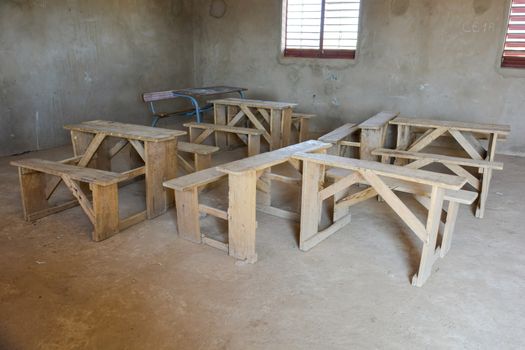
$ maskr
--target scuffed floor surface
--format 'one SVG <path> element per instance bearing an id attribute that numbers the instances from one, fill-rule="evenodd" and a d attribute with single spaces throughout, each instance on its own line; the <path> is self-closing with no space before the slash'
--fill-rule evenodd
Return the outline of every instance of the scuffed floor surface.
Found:
<path id="1" fill-rule="evenodd" d="M 93 243 L 89 237 L 91 225 L 78 207 L 29 224 L 22 220 L 16 169 L 7 164 L 15 157 L 0 159 L 1 220 L 0 225 L 0 349 L 355 349 L 370 348 L 395 349 L 525 349 L 525 234 L 525 158 L 502 157 L 506 169 L 495 174 L 485 219 L 475 219 L 465 206 L 461 210 L 452 247 L 447 257 L 436 263 L 433 274 L 423 288 L 412 287 L 409 280 L 417 267 L 420 247 L 417 239 L 383 203 L 371 200 L 353 209 L 353 222 L 309 252 L 305 254 L 297 249 L 295 223 L 258 213 L 257 249 L 259 260 L 255 265 L 237 263 L 219 250 L 177 238 L 174 209 L 154 220 L 141 223 L 103 242 Z M 70 153 L 66 147 L 17 157 L 65 158 Z"/>

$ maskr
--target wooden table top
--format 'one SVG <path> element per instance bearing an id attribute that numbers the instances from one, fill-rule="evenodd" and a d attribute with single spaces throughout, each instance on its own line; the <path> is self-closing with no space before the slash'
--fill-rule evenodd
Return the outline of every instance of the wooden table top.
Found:
<path id="1" fill-rule="evenodd" d="M 186 88 L 184 89 L 155 92 L 145 93 L 142 95 L 145 102 L 151 102 L 156 101 L 176 98 L 180 95 L 195 97 L 204 96 L 209 96 L 232 93 L 239 92 L 248 90 L 246 88 L 227 86 L 213 86 L 209 87 Z"/>
<path id="2" fill-rule="evenodd" d="M 398 117 L 390 121 L 390 124 L 403 125 L 418 127 L 437 128 L 442 127 L 464 131 L 468 131 L 480 133 L 495 133 L 503 135 L 506 135 L 510 133 L 510 126 L 506 125 L 485 123 L 476 123 L 453 121 L 437 120 L 413 118 L 406 118 Z"/>
<path id="3" fill-rule="evenodd" d="M 208 101 L 209 102 L 215 104 L 229 105 L 236 106 L 244 105 L 249 107 L 260 108 L 279 109 L 292 108 L 298 105 L 295 103 L 272 101 L 255 100 L 236 98 L 227 98 L 225 99 L 220 99 Z"/>
<path id="4" fill-rule="evenodd" d="M 185 131 L 167 129 L 140 125 L 123 123 L 100 120 L 95 120 L 73 125 L 68 125 L 64 126 L 65 129 L 90 133 L 97 134 L 104 134 L 109 136 L 135 140 L 154 142 L 159 142 L 171 140 L 186 134 Z"/>

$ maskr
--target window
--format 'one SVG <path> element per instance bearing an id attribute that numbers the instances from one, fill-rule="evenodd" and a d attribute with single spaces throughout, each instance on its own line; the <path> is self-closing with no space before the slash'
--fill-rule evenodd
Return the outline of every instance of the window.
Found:
<path id="1" fill-rule="evenodd" d="M 287 0 L 286 7 L 285 42 L 284 55 L 291 57 L 337 58 L 355 58 L 358 36 L 360 0 Z"/>
<path id="2" fill-rule="evenodd" d="M 525 68 L 525 0 L 512 0 L 508 24 L 503 53 L 501 67 L 517 68 Z"/>

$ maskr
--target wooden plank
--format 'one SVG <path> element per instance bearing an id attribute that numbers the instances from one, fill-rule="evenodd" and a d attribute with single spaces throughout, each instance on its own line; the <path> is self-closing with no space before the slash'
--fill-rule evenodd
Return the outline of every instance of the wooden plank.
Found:
<path id="1" fill-rule="evenodd" d="M 251 157 L 259 154 L 260 152 L 260 135 L 248 135 L 248 148 L 247 153 L 248 151 L 248 157 Z"/>
<path id="2" fill-rule="evenodd" d="M 263 135 L 264 131 L 252 128 L 236 127 L 224 125 L 220 125 L 205 123 L 196 123 L 193 122 L 189 123 L 185 123 L 184 126 L 187 127 L 216 131 L 235 133 L 241 134 L 252 135 Z M 193 142 L 196 143 L 198 142 Z"/>
<path id="3" fill-rule="evenodd" d="M 220 104 L 214 104 L 214 124 L 219 125 L 227 125 L 227 106 Z M 222 133 L 215 133 L 215 145 L 220 148 L 224 149 L 227 146 L 226 135 Z M 193 143 L 193 139 L 192 140 Z"/>
<path id="4" fill-rule="evenodd" d="M 120 182 L 122 178 L 120 174 L 97 169 L 85 168 L 46 160 L 31 158 L 33 159 L 24 159 L 10 162 L 11 165 L 33 170 L 39 172 L 41 172 L 56 176 L 68 175 L 72 180 L 89 183 L 97 183 L 101 185 L 107 185 Z"/>
<path id="5" fill-rule="evenodd" d="M 324 166 L 310 161 L 303 161 L 303 169 L 301 203 L 300 237 L 299 240 L 300 249 L 305 250 L 312 247 L 303 245 L 318 233 L 320 216 L 321 202 L 319 199 L 319 187 Z"/>
<path id="6" fill-rule="evenodd" d="M 225 99 L 218 99 L 207 101 L 214 104 L 218 104 L 239 106 L 242 104 L 247 106 L 251 108 L 256 108 L 277 109 L 282 109 L 290 107 L 292 108 L 298 105 L 295 103 L 268 101 L 248 99 L 234 98 L 227 98 Z"/>
<path id="7" fill-rule="evenodd" d="M 206 129 L 208 130 L 204 130 L 199 136 L 192 140 L 193 143 L 199 144 L 205 141 L 215 130 L 211 129 Z M 195 128 L 189 128 L 192 129 L 197 129 Z"/>
<path id="8" fill-rule="evenodd" d="M 291 108 L 287 108 L 282 110 L 281 121 L 281 142 L 280 147 L 285 147 L 291 144 L 292 119 L 292 110 Z"/>
<path id="9" fill-rule="evenodd" d="M 359 148 L 361 147 L 361 143 L 360 142 L 352 141 L 344 141 L 344 140 L 339 142 L 339 145 L 342 146 L 352 147 Z"/>
<path id="10" fill-rule="evenodd" d="M 462 157 L 457 157 L 426 153 L 395 150 L 381 148 L 373 151 L 372 154 L 393 157 L 397 157 L 416 160 L 427 159 L 433 162 L 436 162 L 444 164 L 454 164 L 464 166 L 484 168 L 492 168 L 498 170 L 503 170 L 503 163 L 484 160 L 466 158 Z"/>
<path id="11" fill-rule="evenodd" d="M 350 213 L 335 222 L 327 228 L 319 232 L 302 243 L 301 250 L 306 252 L 318 244 L 350 223 L 352 218 Z"/>
<path id="12" fill-rule="evenodd" d="M 472 146 L 476 151 L 476 152 L 482 156 L 482 159 L 485 159 L 487 154 L 487 150 L 483 147 L 479 141 L 471 132 L 463 131 L 462 134 L 464 137 Z"/>
<path id="13" fill-rule="evenodd" d="M 435 140 L 449 130 L 447 129 L 443 127 L 444 128 L 438 128 L 433 130 L 429 130 L 426 132 L 417 140 L 409 146 L 408 151 L 413 152 L 417 152 L 423 149 L 429 145 Z"/>
<path id="14" fill-rule="evenodd" d="M 98 120 L 93 120 L 74 125 L 68 125 L 64 126 L 65 129 L 79 131 L 88 133 L 99 134 L 132 140 L 136 140 L 154 142 L 158 142 L 176 139 L 178 137 L 186 134 L 185 131 L 176 130 L 145 126 L 141 125 L 122 123 L 110 121 Z"/>
<path id="15" fill-rule="evenodd" d="M 292 185 L 301 185 L 302 180 L 299 178 L 291 177 L 273 173 L 269 172 L 262 176 L 268 179 L 273 180 Z"/>
<path id="16" fill-rule="evenodd" d="M 200 171 L 211 167 L 211 154 L 201 155 L 203 154 L 195 154 L 194 158 L 195 170 L 196 171 Z"/>
<path id="17" fill-rule="evenodd" d="M 211 207 L 207 205 L 201 204 L 199 204 L 198 208 L 200 213 L 205 213 L 224 220 L 228 220 L 228 215 L 226 211 Z"/>
<path id="18" fill-rule="evenodd" d="M 358 172 L 354 172 L 339 180 L 330 186 L 325 188 L 319 192 L 319 199 L 322 201 L 331 196 L 339 192 L 340 192 L 358 182 L 363 180 L 361 176 Z"/>
<path id="19" fill-rule="evenodd" d="M 220 171 L 215 168 L 211 168 L 203 170 L 191 174 L 172 179 L 163 183 L 163 186 L 169 188 L 179 191 L 183 191 L 190 190 L 196 187 L 200 187 L 205 185 L 219 180 L 227 176 L 224 172 Z"/>
<path id="20" fill-rule="evenodd" d="M 46 208 L 38 211 L 32 212 L 25 216 L 26 221 L 32 221 L 66 210 L 75 207 L 79 205 L 79 203 L 76 198 L 74 199 L 60 204 L 55 206 Z"/>
<path id="21" fill-rule="evenodd" d="M 427 119 L 409 118 L 405 118 L 397 117 L 390 122 L 391 124 L 411 126 L 415 127 L 436 128 L 444 127 L 448 129 L 452 129 L 462 131 L 467 131 L 483 133 L 495 133 L 503 135 L 506 135 L 510 133 L 510 125 L 465 122 L 452 121 L 436 120 Z"/>
<path id="22" fill-rule="evenodd" d="M 347 158 L 329 155 L 302 153 L 295 153 L 292 158 L 300 160 L 307 160 L 312 161 L 332 167 L 336 167 L 344 169 L 357 171 L 366 170 L 370 170 L 378 175 L 430 185 L 437 185 L 443 188 L 458 190 L 466 183 L 466 179 L 446 174 L 441 174 L 424 170 L 414 169 L 410 169 L 393 165 L 363 160 Z"/>
<path id="23" fill-rule="evenodd" d="M 148 213 L 148 218 L 151 219 L 163 214 L 173 203 L 173 192 L 164 190 L 163 183 L 166 179 L 171 179 L 177 177 L 177 167 L 178 163 L 177 152 L 177 139 L 164 142 L 145 142 L 145 163 L 146 171 L 145 175 L 146 191 L 146 206 Z"/>
<path id="24" fill-rule="evenodd" d="M 480 150 L 475 148 L 465 137 L 460 131 L 451 129 L 449 132 L 469 155 L 472 159 L 481 160 L 484 158 L 482 153 L 480 153 Z"/>
<path id="25" fill-rule="evenodd" d="M 480 188 L 480 181 L 473 175 L 462 167 L 458 165 L 454 164 L 444 164 L 445 166 L 457 175 L 466 178 L 468 183 L 472 186 L 477 190 L 481 189 Z"/>
<path id="26" fill-rule="evenodd" d="M 310 139 L 309 129 L 310 119 L 308 118 L 301 118 L 299 122 L 299 142 L 302 142 L 307 140 Z"/>
<path id="27" fill-rule="evenodd" d="M 143 211 L 128 217 L 122 220 L 120 220 L 119 225 L 119 231 L 122 231 L 147 219 L 147 211 L 145 210 Z"/>
<path id="28" fill-rule="evenodd" d="M 271 138 L 266 140 L 270 143 L 270 150 L 275 150 L 281 148 L 282 134 L 282 125 L 283 117 L 282 119 L 283 114 L 282 110 L 272 109 L 270 113 L 270 130 Z"/>
<path id="29" fill-rule="evenodd" d="M 424 241 L 418 273 L 414 277 L 412 281 L 413 285 L 420 287 L 426 282 L 432 271 L 432 267 L 437 255 L 436 252 L 436 245 L 439 226 L 441 219 L 444 191 L 436 186 L 433 186 L 427 220 L 426 229 L 428 240 Z"/>
<path id="30" fill-rule="evenodd" d="M 372 151 L 376 149 L 384 146 L 384 142 L 382 130 L 370 129 L 361 129 L 361 139 L 359 151 L 359 158 L 365 160 L 378 161 L 378 157 L 372 154 Z"/>
<path id="31" fill-rule="evenodd" d="M 145 175 L 145 171 L 146 167 L 144 166 L 126 171 L 122 173 L 121 174 L 121 181 L 124 181 L 132 179 L 142 175 Z"/>
<path id="32" fill-rule="evenodd" d="M 257 261 L 257 256 L 255 248 L 256 222 L 256 171 L 248 171 L 242 174 L 229 174 L 229 181 L 228 237 L 229 247 L 229 255 L 237 259 L 253 263 Z"/>
<path id="33" fill-rule="evenodd" d="M 314 140 L 310 140 L 302 143 L 286 147 L 273 151 L 260 154 L 256 156 L 224 164 L 217 167 L 218 170 L 227 173 L 239 174 L 251 170 L 259 171 L 288 161 L 292 155 L 298 152 L 310 152 L 322 149 L 327 149 L 332 145 Z"/>
<path id="34" fill-rule="evenodd" d="M 248 106 L 242 105 L 240 107 L 243 112 L 244 112 L 246 116 L 255 127 L 257 129 L 248 129 L 251 130 L 259 130 L 261 135 L 264 137 L 267 142 L 271 142 L 271 137 L 264 126 L 259 122 L 257 118 L 251 111 Z"/>
<path id="35" fill-rule="evenodd" d="M 109 151 L 109 157 L 112 158 L 117 154 L 128 144 L 128 140 L 126 139 L 120 139 Z"/>
<path id="36" fill-rule="evenodd" d="M 413 213 L 394 193 L 372 170 L 365 169 L 360 171 L 361 174 L 365 179 L 377 192 L 382 198 L 407 225 L 423 242 L 427 242 L 429 238 L 427 233 L 425 227 Z"/>
<path id="37" fill-rule="evenodd" d="M 140 141 L 134 140 L 129 140 L 130 143 L 142 159 L 144 162 L 146 158 L 144 147 Z"/>
<path id="38" fill-rule="evenodd" d="M 92 208 L 94 217 L 94 231 L 91 238 L 95 241 L 101 241 L 119 232 L 120 223 L 119 216 L 118 193 L 118 185 L 116 184 L 105 186 L 101 186 L 93 183 L 91 186 L 93 198 L 93 204 Z"/>
<path id="39" fill-rule="evenodd" d="M 459 207 L 459 202 L 450 201 L 448 206 L 445 226 L 443 234 L 440 252 L 441 257 L 444 257 L 448 252 L 450 250 L 452 238 L 454 231 L 458 213 Z"/>
<path id="40" fill-rule="evenodd" d="M 195 187 L 186 191 L 181 191 L 177 190 L 175 191 L 178 233 L 181 238 L 197 243 L 201 243 L 201 233 L 199 219 L 198 189 Z"/>
<path id="41" fill-rule="evenodd" d="M 61 176 L 63 181 L 70 190 L 73 195 L 77 200 L 85 213 L 88 217 L 92 224 L 94 225 L 96 224 L 95 215 L 93 208 L 87 197 L 78 184 L 74 182 L 74 180 L 67 175 L 64 174 Z"/>
<path id="42" fill-rule="evenodd" d="M 49 207 L 45 191 L 46 187 L 46 181 L 45 174 L 37 172 L 25 172 L 23 168 L 19 167 L 18 171 L 21 190 L 21 196 L 24 215 L 25 220 L 28 221 L 34 220 L 31 215 L 38 212 L 41 212 Z"/>
<path id="43" fill-rule="evenodd" d="M 221 242 L 217 240 L 212 239 L 203 235 L 202 238 L 202 243 L 203 243 L 209 246 L 220 250 L 224 252 L 228 253 L 229 247 L 227 243 Z"/>
<path id="44" fill-rule="evenodd" d="M 264 213 L 281 218 L 288 220 L 296 221 L 299 222 L 300 220 L 300 214 L 293 212 L 285 210 L 271 206 L 265 205 L 259 205 L 261 204 L 257 205 L 257 210 Z"/>
<path id="45" fill-rule="evenodd" d="M 328 133 L 317 139 L 323 142 L 329 143 L 336 144 L 353 133 L 360 129 L 356 124 L 352 123 L 347 123 Z"/>
<path id="46" fill-rule="evenodd" d="M 193 143 L 183 142 L 178 142 L 178 152 L 182 152 L 203 155 L 209 155 L 217 152 L 220 150 L 219 147 L 207 145 Z"/>
<path id="47" fill-rule="evenodd" d="M 371 129 L 378 130 L 384 128 L 390 121 L 398 116 L 399 112 L 383 111 L 379 113 L 359 124 L 359 128 L 364 129 Z"/>
<path id="48" fill-rule="evenodd" d="M 179 154 L 177 156 L 181 166 L 187 173 L 191 173 L 195 172 L 195 169 L 193 165 L 191 164 L 184 158 Z"/>

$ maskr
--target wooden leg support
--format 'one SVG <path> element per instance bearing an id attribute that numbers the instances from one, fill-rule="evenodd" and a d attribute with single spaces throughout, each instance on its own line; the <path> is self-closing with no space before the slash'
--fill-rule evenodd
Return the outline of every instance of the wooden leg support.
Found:
<path id="1" fill-rule="evenodd" d="M 415 286 L 421 287 L 429 277 L 432 271 L 432 267 L 435 261 L 439 256 L 439 252 L 436 252 L 436 245 L 443 204 L 444 190 L 434 186 L 432 192 L 428 214 L 426 228 L 428 235 L 428 240 L 423 245 L 419 269 L 417 274 L 412 278 L 412 284 Z"/>
<path id="2" fill-rule="evenodd" d="M 175 191 L 177 218 L 177 225 L 179 236 L 185 239 L 197 243 L 202 243 L 199 219 L 198 188 L 194 188 L 187 191 Z"/>
<path id="3" fill-rule="evenodd" d="M 196 171 L 198 171 L 210 168 L 211 166 L 211 154 L 201 155 L 203 154 L 195 154 L 194 161 L 195 172 Z"/>
<path id="4" fill-rule="evenodd" d="M 260 153 L 260 135 L 248 135 L 248 157 L 250 157 L 256 155 Z"/>
<path id="5" fill-rule="evenodd" d="M 43 210 L 49 207 L 46 197 L 46 175 L 42 173 L 36 172 L 19 167 L 19 176 L 21 188 L 21 194 L 24 216 L 25 220 L 28 221 L 35 220 L 34 214 Z"/>
<path id="6" fill-rule="evenodd" d="M 95 241 L 101 241 L 119 232 L 119 216 L 118 193 L 118 184 L 115 184 L 104 186 L 93 184 L 91 188 L 93 196 L 93 202 L 94 230 L 91 238 Z"/>
<path id="7" fill-rule="evenodd" d="M 450 201 L 448 206 L 446 220 L 442 240 L 440 252 L 440 256 L 443 258 L 448 252 L 450 250 L 452 238 L 454 231 L 458 213 L 459 207 L 459 202 Z"/>
<path id="8" fill-rule="evenodd" d="M 239 175 L 229 174 L 229 199 L 228 220 L 229 226 L 228 230 L 229 248 L 229 255 L 237 259 L 246 261 L 250 263 L 254 263 L 258 260 L 255 248 L 256 232 L 256 186 L 257 176 L 255 171 L 249 171 Z"/>

